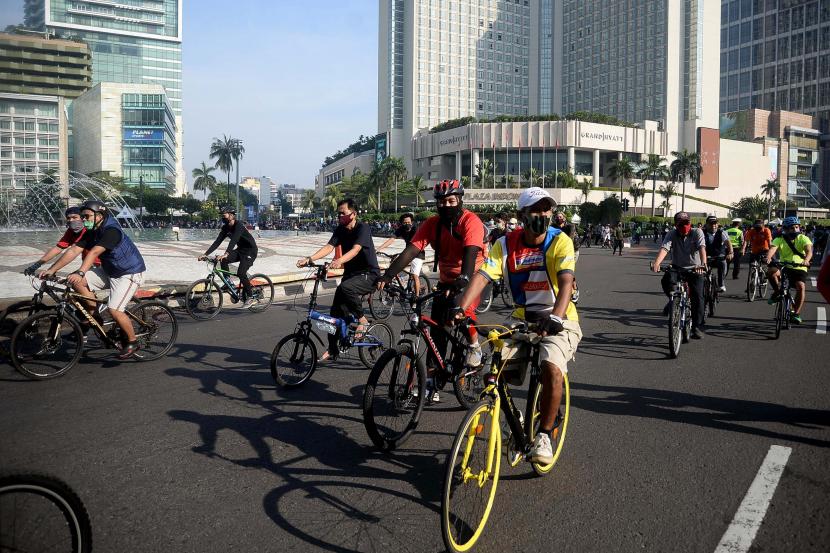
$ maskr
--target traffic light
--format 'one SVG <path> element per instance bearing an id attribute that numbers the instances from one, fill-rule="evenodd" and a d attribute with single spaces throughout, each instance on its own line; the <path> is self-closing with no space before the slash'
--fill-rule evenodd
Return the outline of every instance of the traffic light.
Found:
<path id="1" fill-rule="evenodd" d="M 622 205 L 624 213 L 629 211 L 629 198 L 628 200 L 627 198 L 622 200 Z"/>

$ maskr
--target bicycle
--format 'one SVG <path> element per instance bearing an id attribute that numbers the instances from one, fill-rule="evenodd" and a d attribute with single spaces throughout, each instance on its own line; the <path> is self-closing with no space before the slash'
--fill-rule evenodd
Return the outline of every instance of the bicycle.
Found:
<path id="1" fill-rule="evenodd" d="M 56 287 L 42 280 L 39 291 L 51 298 L 55 304 L 28 317 L 19 323 L 12 335 L 10 346 L 10 355 L 13 366 L 23 375 L 33 379 L 40 380 L 55 378 L 64 374 L 76 364 L 82 355 L 85 343 L 81 320 L 93 330 L 106 349 L 120 350 L 123 342 L 122 332 L 113 319 L 96 318 L 85 305 L 89 300 L 97 304 L 99 313 L 103 309 L 107 299 L 87 298 L 76 292 L 69 286 L 65 278 L 53 277 Z M 136 337 L 141 350 L 132 356 L 136 361 L 149 361 L 158 359 L 165 355 L 173 345 L 177 336 L 178 324 L 173 312 L 163 302 L 153 300 L 149 301 L 134 301 L 125 312 L 136 327 Z"/>
<path id="2" fill-rule="evenodd" d="M 531 461 L 530 451 L 540 424 L 542 383 L 540 379 L 539 346 L 542 337 L 528 330 L 526 323 L 513 328 L 492 329 L 488 334 L 488 340 L 493 346 L 493 359 L 480 400 L 468 412 L 457 431 L 448 459 L 442 494 L 441 519 L 443 541 L 448 550 L 454 552 L 469 551 L 481 536 L 493 505 L 500 472 L 502 448 L 508 463 L 514 467 L 524 461 L 529 461 L 538 476 L 549 474 L 560 457 L 566 436 L 569 421 L 570 393 L 568 375 L 564 372 L 562 398 L 552 434 L 553 460 L 549 465 Z M 524 417 L 514 402 L 510 392 L 510 385 L 522 386 L 529 365 L 530 369 L 529 393 Z M 508 424 L 503 428 L 501 418 Z"/>
<path id="3" fill-rule="evenodd" d="M 683 277 L 688 274 L 696 274 L 696 270 L 671 267 L 660 267 L 663 272 L 674 272 L 678 277 L 671 294 L 671 304 L 669 314 L 669 347 L 671 358 L 677 358 L 679 354 L 681 343 L 688 343 L 691 333 L 692 320 L 691 303 L 688 284 Z"/>
<path id="4" fill-rule="evenodd" d="M 766 273 L 758 259 L 754 259 L 751 263 L 747 278 L 747 285 L 746 292 L 748 301 L 752 302 L 757 298 L 766 298 L 768 287 L 768 281 Z"/>
<path id="5" fill-rule="evenodd" d="M 382 290 L 372 293 L 369 298 L 369 307 L 373 317 L 378 320 L 386 320 L 392 315 L 396 302 L 396 298 L 399 298 L 403 313 L 406 313 L 408 305 L 404 303 L 405 294 L 394 294 L 387 287 Z M 406 292 L 407 295 L 414 295 L 415 285 L 415 275 L 408 271 L 403 271 L 402 273 L 395 275 L 389 286 L 394 286 Z M 419 288 L 421 296 L 428 294 L 431 290 L 431 284 L 429 278 L 422 274 L 418 274 L 417 278 L 420 284 Z M 384 252 L 377 252 L 393 261 L 397 258 L 399 254 L 387 254 Z M 409 275 L 405 286 L 400 275 Z"/>
<path id="6" fill-rule="evenodd" d="M 0 313 L 0 337 L 3 341 L 0 345 L 0 357 L 9 357 L 10 353 L 8 348 L 5 342 L 10 342 L 12 334 L 19 323 L 35 313 L 44 310 L 48 308 L 43 299 L 45 291 L 41 289 L 37 289 L 31 300 L 25 300 L 14 303 L 10 305 Z"/>
<path id="7" fill-rule="evenodd" d="M 70 551 L 74 553 L 90 553 L 92 544 L 92 534 L 89 516 L 83 503 L 76 493 L 65 483 L 53 477 L 40 474 L 8 474 L 0 476 L 0 552 L 19 552 Z"/>
<path id="8" fill-rule="evenodd" d="M 466 363 L 466 357 L 472 347 L 468 342 L 466 325 L 456 325 L 447 336 L 450 346 L 450 353 L 445 358 L 439 352 L 430 332 L 433 328 L 445 333 L 444 326 L 421 314 L 425 304 L 438 295 L 448 293 L 442 288 L 419 298 L 410 298 L 413 306 L 413 313 L 408 320 L 408 327 L 401 330 L 400 339 L 395 347 L 385 351 L 371 369 L 363 394 L 363 418 L 366 431 L 374 445 L 382 451 L 390 451 L 403 444 L 415 429 L 425 404 L 433 398 L 436 391 L 442 389 L 451 380 L 456 399 L 463 408 L 467 409 L 474 405 L 483 387 L 482 367 L 469 367 Z M 427 370 L 427 357 L 437 366 L 430 375 Z M 487 353 L 482 355 L 482 365 L 486 367 Z"/>
<path id="9" fill-rule="evenodd" d="M 479 314 L 487 312 L 492 305 L 494 298 L 500 297 L 505 307 L 513 308 L 513 303 L 509 286 L 504 279 L 498 279 L 487 284 L 481 295 L 480 303 L 475 310 Z"/>
<path id="10" fill-rule="evenodd" d="M 780 287 L 779 298 L 776 303 L 775 318 L 775 339 L 779 339 L 782 328 L 786 329 L 790 329 L 790 319 L 793 312 L 794 298 L 792 297 L 789 279 L 785 271 L 780 270 Z M 787 267 L 800 267 L 804 265 L 783 261 L 771 261 L 770 266 Z"/>
<path id="11" fill-rule="evenodd" d="M 209 269 L 209 273 L 205 278 L 193 282 L 188 288 L 185 295 L 185 306 L 189 315 L 196 320 L 209 320 L 215 317 L 221 310 L 224 299 L 223 292 L 228 294 L 232 303 L 238 303 L 242 296 L 242 284 L 236 274 L 218 267 L 220 260 L 219 255 L 205 259 Z M 253 312 L 262 312 L 269 308 L 274 296 L 274 285 L 268 276 L 263 274 L 255 274 L 248 277 L 251 284 L 251 294 L 256 303 L 247 308 Z"/>
<path id="12" fill-rule="evenodd" d="M 707 268 L 704 280 L 704 300 L 707 316 L 712 317 L 715 315 L 716 306 L 719 302 L 719 288 L 717 271 L 713 264 L 720 260 L 714 257 L 709 257 L 707 260 Z"/>
<path id="13" fill-rule="evenodd" d="M 307 317 L 297 324 L 293 333 L 281 339 L 272 352 L 270 364 L 272 376 L 278 386 L 288 388 L 299 387 L 313 375 L 318 361 L 316 340 L 325 351 L 328 346 L 312 327 L 316 328 L 329 335 L 338 335 L 339 351 L 344 354 L 353 347 L 357 347 L 360 359 L 364 366 L 371 369 L 386 348 L 393 340 L 393 331 L 387 324 L 376 322 L 371 324 L 362 332 L 357 332 L 355 327 L 357 322 L 353 317 L 342 319 L 321 313 L 316 310 L 320 283 L 327 280 L 328 263 L 318 264 L 311 263 L 307 266 L 316 268 L 313 289 L 309 300 Z"/>

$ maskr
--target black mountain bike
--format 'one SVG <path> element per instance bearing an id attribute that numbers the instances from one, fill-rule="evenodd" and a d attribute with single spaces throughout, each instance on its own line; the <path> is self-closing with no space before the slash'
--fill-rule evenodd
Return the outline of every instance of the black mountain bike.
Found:
<path id="1" fill-rule="evenodd" d="M 668 326 L 670 354 L 672 358 L 676 358 L 679 354 L 681 343 L 688 343 L 691 334 L 692 318 L 691 301 L 688 284 L 682 276 L 695 273 L 695 269 L 686 269 L 674 267 L 660 267 L 665 272 L 675 272 L 677 281 L 671 295 L 671 304 L 669 314 Z"/>
<path id="2" fill-rule="evenodd" d="M 790 328 L 790 319 L 793 313 L 794 299 L 792 295 L 789 279 L 785 271 L 779 270 L 780 288 L 779 299 L 775 303 L 775 339 L 780 338 L 781 330 Z M 804 265 L 783 261 L 773 261 L 769 264 L 780 268 L 787 267 L 799 267 Z"/>
<path id="3" fill-rule="evenodd" d="M 716 307 L 719 302 L 719 288 L 717 270 L 712 264 L 720 260 L 710 256 L 707 260 L 707 269 L 704 281 L 704 299 L 707 316 L 712 317 L 715 315 Z"/>
<path id="4" fill-rule="evenodd" d="M 40 474 L 0 474 L 0 552 L 16 553 L 58 551 L 76 553 L 90 553 L 92 544 L 92 534 L 89 516 L 80 498 L 67 484 L 53 477 Z"/>
<path id="5" fill-rule="evenodd" d="M 86 308 L 86 301 L 93 301 L 100 307 L 107 303 L 106 299 L 88 299 L 74 291 L 63 277 L 54 277 L 55 286 L 43 280 L 38 291 L 49 296 L 56 304 L 36 312 L 18 324 L 12 335 L 10 346 L 10 356 L 13 366 L 22 374 L 30 378 L 40 380 L 50 379 L 63 375 L 77 363 L 83 352 L 85 341 L 81 322 L 93 330 L 106 349 L 120 350 L 123 342 L 122 332 L 114 320 L 96 316 Z M 159 301 L 132 301 L 125 312 L 133 324 L 140 349 L 132 358 L 138 361 L 151 361 L 164 356 L 174 344 L 177 336 L 178 323 L 171 309 Z"/>
<path id="6" fill-rule="evenodd" d="M 316 268 L 313 290 L 309 300 L 307 317 L 298 323 L 293 333 L 281 339 L 274 348 L 271 358 L 271 374 L 278 386 L 289 388 L 300 386 L 311 377 L 317 366 L 318 355 L 317 342 L 323 352 L 329 346 L 312 327 L 316 328 L 324 333 L 339 336 L 339 353 L 346 353 L 353 347 L 358 348 L 359 357 L 364 366 L 371 368 L 387 347 L 391 346 L 394 337 L 392 329 L 384 323 L 371 323 L 363 332 L 357 332 L 357 322 L 353 318 L 341 319 L 316 311 L 320 283 L 328 279 L 328 263 L 320 264 L 311 264 L 307 266 Z"/>
<path id="7" fill-rule="evenodd" d="M 235 273 L 223 270 L 219 265 L 220 261 L 218 256 L 206 258 L 209 272 L 205 278 L 195 281 L 188 287 L 185 297 L 185 306 L 188 313 L 192 318 L 199 320 L 209 320 L 216 316 L 221 310 L 223 303 L 223 294 L 227 293 L 232 303 L 238 303 L 242 298 L 242 285 Z M 262 312 L 270 306 L 274 296 L 274 285 L 268 276 L 263 274 L 249 275 L 252 297 L 256 302 L 248 308 L 253 312 Z"/>
<path id="8" fill-rule="evenodd" d="M 408 320 L 408 328 L 401 329 L 401 337 L 396 346 L 385 351 L 370 372 L 363 396 L 363 417 L 365 428 L 374 445 L 384 451 L 393 450 L 405 442 L 417 426 L 423 407 L 436 390 L 441 390 L 451 380 L 456 398 L 461 406 L 467 409 L 476 403 L 484 386 L 482 373 L 487 371 L 488 355 L 482 352 L 482 364 L 478 367 L 469 367 L 465 361 L 471 349 L 467 339 L 468 326 L 456 325 L 448 334 L 450 351 L 445 359 L 438 350 L 431 336 L 431 330 L 446 332 L 443 325 L 422 314 L 424 304 L 441 294 L 447 294 L 446 289 L 439 289 L 425 296 L 406 299 L 413 305 L 413 313 Z M 427 360 L 435 367 L 430 375 L 427 370 Z"/>
<path id="9" fill-rule="evenodd" d="M 396 304 L 400 304 L 403 314 L 407 313 L 406 297 L 414 294 L 416 276 L 407 270 L 395 276 L 390 286 L 395 286 L 399 290 L 404 290 L 406 294 L 393 293 L 394 288 L 387 287 L 382 290 L 373 292 L 369 299 L 370 312 L 375 319 L 386 320 L 392 315 Z M 431 289 L 430 279 L 421 273 L 417 278 L 419 282 L 419 296 L 429 295 Z M 377 252 L 393 261 L 397 258 L 399 254 L 390 255 L 383 252 Z M 406 284 L 404 285 L 402 277 L 406 277 Z"/>

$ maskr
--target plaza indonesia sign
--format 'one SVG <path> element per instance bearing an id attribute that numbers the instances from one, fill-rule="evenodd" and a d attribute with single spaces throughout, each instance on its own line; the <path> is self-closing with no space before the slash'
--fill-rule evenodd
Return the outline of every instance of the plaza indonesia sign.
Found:
<path id="1" fill-rule="evenodd" d="M 162 141 L 164 138 L 164 131 L 159 129 L 124 129 L 123 140 L 130 140 L 153 141 Z"/>

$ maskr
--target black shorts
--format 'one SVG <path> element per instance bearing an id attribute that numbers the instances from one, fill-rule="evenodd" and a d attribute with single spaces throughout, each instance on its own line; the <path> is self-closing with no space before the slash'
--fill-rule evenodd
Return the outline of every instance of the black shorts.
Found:
<path id="1" fill-rule="evenodd" d="M 783 270 L 787 276 L 789 280 L 791 285 L 792 285 L 798 282 L 806 283 L 808 276 L 808 272 L 794 269 L 790 267 L 784 267 Z"/>

